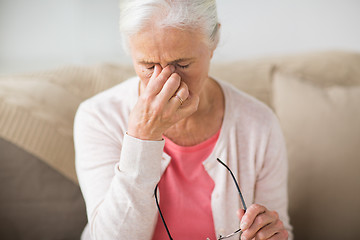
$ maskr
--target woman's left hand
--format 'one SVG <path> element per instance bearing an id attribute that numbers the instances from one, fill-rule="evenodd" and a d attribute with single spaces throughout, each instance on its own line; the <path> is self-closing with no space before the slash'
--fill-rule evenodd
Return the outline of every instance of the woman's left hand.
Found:
<path id="1" fill-rule="evenodd" d="M 245 240 L 256 239 L 254 240 L 263 239 L 288 239 L 288 233 L 279 217 L 278 213 L 275 211 L 269 211 L 266 207 L 256 204 L 252 204 L 245 213 L 243 209 L 238 210 L 238 216 L 240 220 L 240 227 L 243 233 L 240 239 Z"/>

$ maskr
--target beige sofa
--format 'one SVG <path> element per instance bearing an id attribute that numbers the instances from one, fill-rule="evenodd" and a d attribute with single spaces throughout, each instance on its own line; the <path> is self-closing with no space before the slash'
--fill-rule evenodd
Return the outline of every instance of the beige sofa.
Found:
<path id="1" fill-rule="evenodd" d="M 228 81 L 269 105 L 278 115 L 286 139 L 289 159 L 289 186 L 290 214 L 296 239 L 356 239 L 360 233 L 360 57 L 360 53 L 330 51 L 240 61 L 211 66 L 211 74 L 216 77 Z M 131 67 L 108 64 L 87 67 L 71 66 L 45 72 L 4 77 L 0 79 L 0 239 L 78 239 L 86 222 L 85 206 L 77 182 L 74 166 L 74 153 L 72 135 L 72 127 L 74 115 L 80 102 L 89 97 L 120 82 L 134 74 Z"/>

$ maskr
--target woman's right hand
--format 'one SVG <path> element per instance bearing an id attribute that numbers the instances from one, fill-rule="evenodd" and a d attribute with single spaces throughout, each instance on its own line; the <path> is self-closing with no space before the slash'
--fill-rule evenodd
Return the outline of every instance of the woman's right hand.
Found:
<path id="1" fill-rule="evenodd" d="M 186 84 L 182 81 L 180 76 L 176 73 L 174 73 L 175 69 L 174 65 L 169 65 L 162 69 L 160 65 L 154 65 L 154 71 L 148 83 L 140 94 L 138 101 L 130 114 L 127 135 L 144 140 L 161 140 L 164 132 L 173 125 L 179 121 L 191 115 L 197 110 L 199 102 L 199 96 L 190 95 L 189 89 Z"/>

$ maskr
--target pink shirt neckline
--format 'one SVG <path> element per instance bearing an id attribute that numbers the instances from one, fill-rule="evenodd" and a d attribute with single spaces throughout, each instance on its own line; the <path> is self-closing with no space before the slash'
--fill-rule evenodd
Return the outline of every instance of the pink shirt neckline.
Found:
<path id="1" fill-rule="evenodd" d="M 181 146 L 176 144 L 164 136 L 165 142 L 164 152 L 171 156 L 171 161 L 161 178 L 159 183 L 160 201 L 160 207 L 168 227 L 173 238 L 177 240 L 186 239 L 216 239 L 215 227 L 212 213 L 211 200 L 212 191 L 216 185 L 205 169 L 203 163 L 211 153 L 215 146 L 219 136 L 220 130 L 215 134 L 203 142 L 193 146 Z M 152 240 L 168 240 L 169 238 L 159 215 Z"/>
<path id="2" fill-rule="evenodd" d="M 165 138 L 166 146 L 170 148 L 174 151 L 181 152 L 193 152 L 198 151 L 202 149 L 206 148 L 210 145 L 215 145 L 219 137 L 221 130 L 221 128 L 218 132 L 208 139 L 198 144 L 191 146 L 182 146 L 175 143 L 165 136 L 163 136 L 164 140 Z"/>

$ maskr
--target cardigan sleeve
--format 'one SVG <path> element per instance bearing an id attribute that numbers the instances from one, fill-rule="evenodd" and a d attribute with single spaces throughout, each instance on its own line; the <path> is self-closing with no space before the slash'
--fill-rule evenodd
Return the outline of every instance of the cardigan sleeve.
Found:
<path id="1" fill-rule="evenodd" d="M 292 234 L 292 228 L 289 221 L 288 210 L 287 182 L 288 166 L 286 147 L 283 135 L 278 120 L 274 114 L 271 114 L 270 122 L 270 126 L 268 134 L 261 167 L 257 175 L 254 198 L 255 196 L 254 202 L 265 206 L 270 210 L 274 210 L 278 212 L 281 221 L 283 221 L 284 227 L 289 231 L 289 240 L 293 239 Z"/>
<path id="2" fill-rule="evenodd" d="M 153 194 L 154 189 L 160 178 L 161 172 L 161 163 L 164 141 L 143 141 L 124 134 L 122 139 L 117 139 L 111 132 L 108 124 L 104 122 L 97 112 L 89 107 L 82 104 L 76 113 L 74 128 L 74 139 L 76 154 L 76 169 L 79 182 L 86 205 L 90 235 L 92 240 L 103 239 L 151 239 L 156 220 L 157 211 Z"/>

